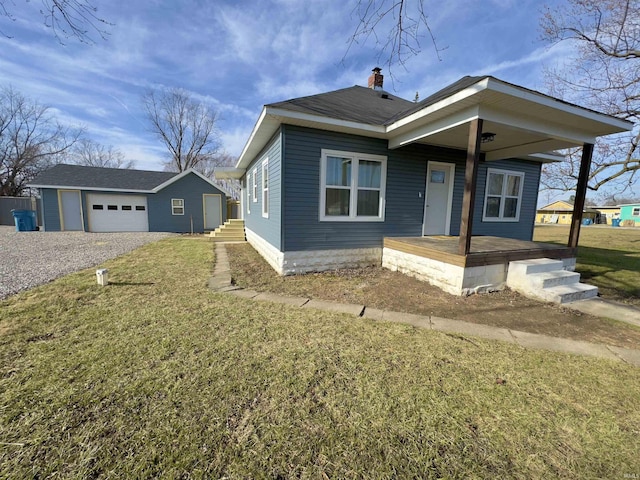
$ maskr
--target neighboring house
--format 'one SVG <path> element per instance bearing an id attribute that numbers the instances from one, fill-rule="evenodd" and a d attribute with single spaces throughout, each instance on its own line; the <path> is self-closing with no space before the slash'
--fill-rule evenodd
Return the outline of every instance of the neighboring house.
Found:
<path id="1" fill-rule="evenodd" d="M 46 231 L 74 231 L 101 232 L 143 231 L 176 232 L 201 232 L 215 229 L 226 220 L 226 193 L 201 174 L 191 169 L 181 173 L 91 167 L 61 164 L 43 172 L 32 181 L 30 187 L 39 189 L 41 198 L 43 226 Z"/>
<path id="2" fill-rule="evenodd" d="M 557 201 L 537 209 L 536 215 L 536 223 L 540 223 L 570 225 L 572 221 L 574 205 L 565 201 Z M 601 217 L 600 212 L 593 207 L 588 207 L 583 210 L 582 217 L 584 219 L 590 219 L 595 223 L 599 223 Z"/>
<path id="3" fill-rule="evenodd" d="M 636 226 L 640 226 L 640 202 L 635 204 L 627 204 L 619 206 L 620 210 L 620 217 L 621 225 L 628 226 L 626 225 Z"/>
<path id="4" fill-rule="evenodd" d="M 410 102 L 385 91 L 380 70 L 375 68 L 367 88 L 359 86 L 265 105 L 235 167 L 216 170 L 216 178 L 236 178 L 242 180 L 242 209 L 247 239 L 281 275 L 360 265 L 383 265 L 411 273 L 456 294 L 479 285 L 504 282 L 508 260 L 535 256 L 575 257 L 586 184 L 583 174 L 576 196 L 578 225 L 572 224 L 569 247 L 541 251 L 531 247 L 542 163 L 559 160 L 553 150 L 585 145 L 583 163 L 590 164 L 593 141 L 599 136 L 630 130 L 631 123 L 577 106 L 492 77 L 465 77 L 418 103 Z M 482 236 L 494 254 L 490 255 L 474 244 L 478 236 Z M 521 252 L 518 256 L 504 253 L 501 242 L 505 238 L 511 242 L 508 250 Z M 423 264 L 420 271 L 411 269 Z"/>
<path id="5" fill-rule="evenodd" d="M 592 209 L 597 210 L 600 214 L 600 223 L 607 224 L 611 225 L 613 219 L 620 219 L 620 206 L 593 206 Z"/>

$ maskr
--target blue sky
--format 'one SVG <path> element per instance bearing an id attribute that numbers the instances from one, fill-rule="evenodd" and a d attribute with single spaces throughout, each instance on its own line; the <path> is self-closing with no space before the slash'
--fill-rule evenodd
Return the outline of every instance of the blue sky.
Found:
<path id="1" fill-rule="evenodd" d="M 94 1 L 99 15 L 114 24 L 106 41 L 95 35 L 96 44 L 89 45 L 70 39 L 60 44 L 43 24 L 39 2 L 18 0 L 11 7 L 16 21 L 0 16 L 0 31 L 14 38 L 0 37 L 0 85 L 10 85 L 27 96 L 51 107 L 62 122 L 86 127 L 88 136 L 103 144 L 117 147 L 141 169 L 160 170 L 166 149 L 149 131 L 141 106 L 140 96 L 151 86 L 181 87 L 205 102 L 210 102 L 220 113 L 219 131 L 225 151 L 238 156 L 264 104 L 366 83 L 372 68 L 381 63 L 374 40 L 352 46 L 347 54 L 348 40 L 359 21 L 353 12 L 356 0 L 266 0 L 212 1 L 196 0 Z M 539 21 L 542 4 L 539 0 L 448 0 L 444 2 L 426 0 L 430 26 L 441 49 L 440 61 L 429 39 L 422 41 L 422 52 L 406 62 L 406 70 L 396 65 L 393 83 L 385 67 L 385 89 L 412 101 L 417 90 L 422 98 L 465 75 L 490 74 L 507 81 L 544 91 L 543 68 L 561 63 L 569 45 L 550 46 L 540 41 Z"/>

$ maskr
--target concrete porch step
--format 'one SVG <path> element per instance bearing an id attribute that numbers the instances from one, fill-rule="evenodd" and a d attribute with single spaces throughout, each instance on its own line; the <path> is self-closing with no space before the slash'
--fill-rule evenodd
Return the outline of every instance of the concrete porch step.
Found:
<path id="1" fill-rule="evenodd" d="M 531 286 L 538 288 L 545 289 L 557 286 L 574 284 L 579 282 L 580 278 L 580 273 L 562 270 L 554 270 L 556 271 L 551 271 L 529 274 L 528 276 Z"/>
<path id="2" fill-rule="evenodd" d="M 562 285 L 546 288 L 542 290 L 542 299 L 553 302 L 563 304 L 596 297 L 598 293 L 598 289 L 597 287 L 581 283 L 577 283 L 570 285 Z"/>
<path id="3" fill-rule="evenodd" d="M 557 260 L 546 258 L 536 258 L 538 259 L 523 260 L 509 263 L 509 273 L 512 275 L 527 275 L 554 271 L 563 269 L 563 263 L 561 260 Z"/>
<path id="4" fill-rule="evenodd" d="M 591 298 L 597 296 L 598 291 L 597 287 L 580 283 L 580 274 L 575 272 L 564 269 L 562 261 L 543 258 L 509 262 L 506 285 L 526 296 L 556 303 L 563 304 Z M 568 268 L 573 267 L 569 264 Z"/>

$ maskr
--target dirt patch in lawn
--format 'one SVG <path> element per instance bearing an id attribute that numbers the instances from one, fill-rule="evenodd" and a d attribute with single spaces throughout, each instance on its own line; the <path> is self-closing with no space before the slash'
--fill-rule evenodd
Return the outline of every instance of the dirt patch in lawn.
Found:
<path id="1" fill-rule="evenodd" d="M 375 308 L 416 314 L 431 315 L 529 332 L 630 348 L 640 348 L 640 329 L 626 324 L 581 313 L 553 304 L 536 301 L 509 290 L 494 293 L 461 297 L 448 294 L 438 288 L 403 274 L 376 267 L 337 270 L 326 272 L 282 277 L 278 275 L 249 244 L 231 244 L 225 246 L 228 252 L 233 282 L 241 287 L 260 291 L 360 304 Z"/>

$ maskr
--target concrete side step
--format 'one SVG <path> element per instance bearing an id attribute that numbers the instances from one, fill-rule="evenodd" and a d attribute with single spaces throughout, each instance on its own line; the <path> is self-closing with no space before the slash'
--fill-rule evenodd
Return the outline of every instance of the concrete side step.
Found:
<path id="1" fill-rule="evenodd" d="M 579 283 L 580 277 L 580 273 L 561 270 L 546 272 L 534 273 L 527 276 L 531 286 L 535 288 L 542 289 L 563 285 L 569 285 Z"/>
<path id="2" fill-rule="evenodd" d="M 545 258 L 540 258 L 538 259 L 534 259 L 515 261 L 510 262 L 509 267 L 509 273 L 512 273 L 516 275 L 525 275 L 537 273 L 548 272 L 556 270 L 563 270 L 563 263 L 561 260 L 557 260 Z"/>
<path id="3" fill-rule="evenodd" d="M 580 283 L 577 283 L 572 285 L 563 285 L 550 287 L 540 291 L 539 292 L 543 299 L 549 301 L 562 304 L 595 297 L 597 296 L 598 291 L 597 287 Z"/>

